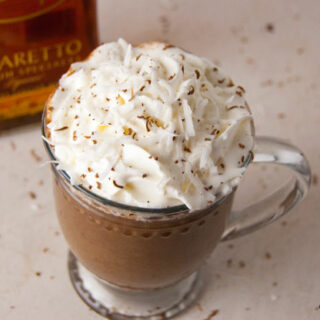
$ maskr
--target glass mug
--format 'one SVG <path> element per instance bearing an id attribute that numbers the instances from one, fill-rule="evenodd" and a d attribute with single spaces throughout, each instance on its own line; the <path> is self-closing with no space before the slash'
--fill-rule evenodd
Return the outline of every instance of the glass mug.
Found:
<path id="1" fill-rule="evenodd" d="M 68 269 L 73 286 L 82 299 L 93 309 L 103 316 L 116 320 L 128 320 L 146 319 L 159 320 L 168 319 L 184 310 L 194 301 L 202 286 L 201 267 L 220 241 L 235 238 L 260 228 L 276 220 L 291 209 L 306 196 L 310 184 L 311 174 L 307 159 L 297 148 L 276 138 L 264 137 L 255 137 L 254 159 L 250 153 L 244 164 L 245 169 L 250 162 L 278 164 L 289 168 L 292 173 L 292 179 L 265 198 L 240 211 L 231 211 L 236 187 L 228 195 L 218 198 L 216 202 L 206 208 L 191 212 L 183 205 L 160 209 L 140 208 L 114 202 L 101 197 L 80 186 L 72 186 L 66 172 L 57 169 L 52 147 L 44 138 L 44 145 L 52 161 L 53 185 L 57 215 L 64 235 L 71 249 L 68 261 Z M 44 111 L 42 126 L 42 134 L 46 139 L 46 112 Z"/>

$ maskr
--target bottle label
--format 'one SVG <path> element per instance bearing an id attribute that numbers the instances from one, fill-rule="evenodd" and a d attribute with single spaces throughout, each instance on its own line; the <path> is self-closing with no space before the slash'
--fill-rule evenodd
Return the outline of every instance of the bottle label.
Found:
<path id="1" fill-rule="evenodd" d="M 49 92 L 55 87 L 56 83 L 63 73 L 67 71 L 70 65 L 74 62 L 84 59 L 93 49 L 90 44 L 86 21 L 87 17 L 81 1 L 77 0 L 0 0 L 0 122 L 7 119 L 39 112 L 43 107 Z"/>
<path id="2" fill-rule="evenodd" d="M 28 20 L 44 14 L 54 9 L 66 0 L 62 0 L 13 0 L 15 1 L 9 0 L 0 0 L 0 24 L 4 24 L 18 22 Z"/>
<path id="3" fill-rule="evenodd" d="M 31 84 L 36 83 L 52 81 L 56 80 L 58 71 L 66 70 L 70 64 L 82 58 L 82 50 L 83 44 L 80 39 L 72 39 L 64 42 L 60 42 L 49 45 L 32 48 L 27 48 L 23 50 L 8 52 L 0 55 L 0 94 L 6 92 L 15 92 L 27 87 Z"/>

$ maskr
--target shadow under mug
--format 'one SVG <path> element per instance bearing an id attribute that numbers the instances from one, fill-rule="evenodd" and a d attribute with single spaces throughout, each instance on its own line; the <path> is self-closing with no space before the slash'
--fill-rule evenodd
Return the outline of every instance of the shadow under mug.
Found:
<path id="1" fill-rule="evenodd" d="M 235 189 L 205 209 L 191 212 L 183 205 L 161 209 L 138 208 L 114 202 L 98 196 L 83 187 L 71 185 L 67 172 L 58 170 L 55 163 L 51 164 L 54 177 L 54 191 L 57 215 L 64 235 L 71 249 L 68 262 L 69 274 L 75 290 L 86 303 L 97 312 L 114 320 L 141 319 L 161 320 L 170 318 L 185 309 L 194 301 L 202 286 L 201 267 L 219 242 L 240 236 L 265 226 L 283 215 L 304 198 L 310 185 L 311 175 L 307 159 L 297 148 L 278 139 L 267 137 L 255 137 L 254 159 L 247 159 L 246 166 L 251 162 L 283 165 L 291 170 L 291 179 L 267 197 L 240 211 L 231 211 Z M 51 160 L 56 160 L 49 144 L 45 140 L 44 144 Z M 43 136 L 46 130 L 43 125 Z"/>

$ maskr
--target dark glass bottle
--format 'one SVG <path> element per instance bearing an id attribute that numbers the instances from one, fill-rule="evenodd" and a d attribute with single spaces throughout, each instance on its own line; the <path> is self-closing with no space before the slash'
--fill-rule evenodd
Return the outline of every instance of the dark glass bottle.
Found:
<path id="1" fill-rule="evenodd" d="M 68 68 L 71 63 L 85 58 L 97 46 L 96 5 L 96 0 L 0 0 L 0 130 L 32 121 L 39 118 L 47 97 L 55 87 L 58 79 Z"/>

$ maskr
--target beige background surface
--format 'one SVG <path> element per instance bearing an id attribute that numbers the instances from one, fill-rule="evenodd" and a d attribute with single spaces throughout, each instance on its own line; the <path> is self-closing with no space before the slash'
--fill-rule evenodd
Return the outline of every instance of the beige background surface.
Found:
<path id="1" fill-rule="evenodd" d="M 319 213 L 320 209 L 318 177 L 320 170 L 319 126 L 320 118 L 320 43 L 318 34 L 320 29 L 320 2 L 316 0 L 267 0 L 263 1 L 253 0 L 195 1 L 99 0 L 99 20 L 101 41 L 109 41 L 121 37 L 135 43 L 151 40 L 166 40 L 197 54 L 205 56 L 221 64 L 228 73 L 246 88 L 248 100 L 254 115 L 257 133 L 282 137 L 302 148 L 309 158 L 314 174 L 313 185 L 308 198 L 287 217 L 260 231 L 229 243 L 222 243 L 211 257 L 206 267 L 207 275 L 207 288 L 195 306 L 175 319 L 180 320 L 206 320 L 212 310 L 220 310 L 215 318 L 220 320 L 320 319 L 320 224 Z M 46 160 L 40 138 L 39 124 L 15 130 L 0 135 L 0 320 L 32 319 L 51 320 L 61 319 L 94 320 L 100 318 L 83 303 L 73 291 L 66 272 L 67 246 L 62 236 L 55 216 L 51 188 L 51 181 L 48 165 L 41 166 Z M 240 191 L 242 204 L 265 193 L 281 174 L 272 167 L 250 168 Z"/>

